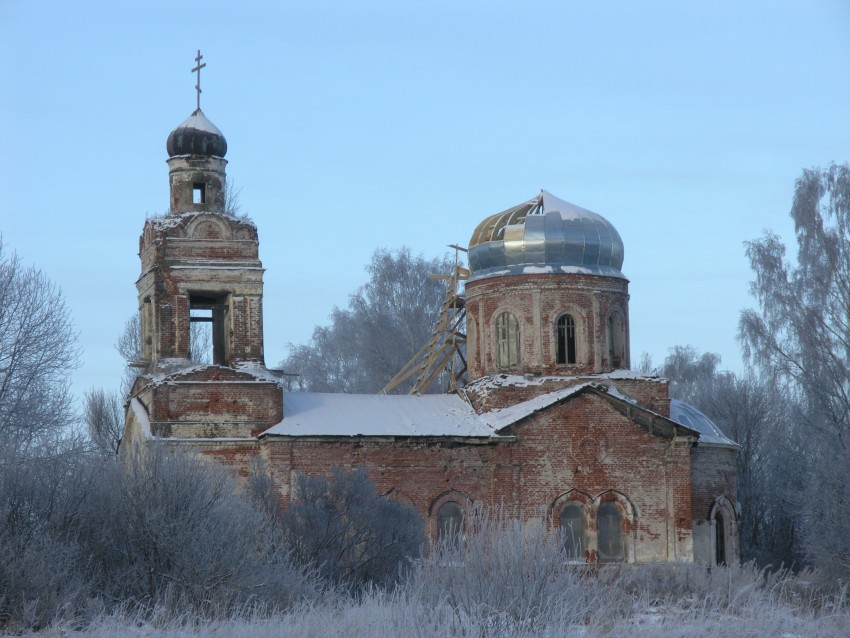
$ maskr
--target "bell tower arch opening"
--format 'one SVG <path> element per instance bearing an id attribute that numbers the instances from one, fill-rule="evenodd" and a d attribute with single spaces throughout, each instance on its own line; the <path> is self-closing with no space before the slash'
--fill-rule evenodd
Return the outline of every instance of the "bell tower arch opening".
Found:
<path id="1" fill-rule="evenodd" d="M 190 319 L 189 328 L 189 359 L 198 362 L 207 362 L 217 365 L 227 365 L 228 355 L 230 350 L 225 326 L 229 308 L 229 295 L 204 293 L 198 294 L 190 293 L 189 298 Z"/>

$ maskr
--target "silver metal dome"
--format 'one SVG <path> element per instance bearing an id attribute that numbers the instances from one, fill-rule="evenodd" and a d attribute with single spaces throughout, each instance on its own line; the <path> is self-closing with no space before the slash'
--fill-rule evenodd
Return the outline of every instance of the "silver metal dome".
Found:
<path id="1" fill-rule="evenodd" d="M 602 216 L 562 200 L 544 190 L 537 197 L 512 208 L 487 218 L 477 227 L 469 243 L 469 262 L 473 280 L 513 274 L 572 273 L 602 275 L 625 278 L 621 271 L 624 255 L 624 245 L 616 229 Z"/>
<path id="2" fill-rule="evenodd" d="M 203 113 L 198 107 L 190 116 L 170 133 L 167 140 L 167 151 L 170 158 L 179 155 L 205 155 L 223 158 L 227 151 L 227 143 L 223 134 Z"/>

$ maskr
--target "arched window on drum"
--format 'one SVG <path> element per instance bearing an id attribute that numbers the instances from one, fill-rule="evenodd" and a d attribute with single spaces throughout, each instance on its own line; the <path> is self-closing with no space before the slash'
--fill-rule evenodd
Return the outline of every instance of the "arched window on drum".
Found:
<path id="1" fill-rule="evenodd" d="M 557 358 L 556 360 L 558 364 L 575 364 L 577 360 L 576 323 L 572 316 L 568 314 L 564 314 L 558 318 L 556 327 L 557 341 Z"/>
<path id="2" fill-rule="evenodd" d="M 504 312 L 497 317 L 496 324 L 496 352 L 497 364 L 500 369 L 509 369 L 519 367 L 520 361 L 520 333 L 518 320 L 512 313 Z"/>

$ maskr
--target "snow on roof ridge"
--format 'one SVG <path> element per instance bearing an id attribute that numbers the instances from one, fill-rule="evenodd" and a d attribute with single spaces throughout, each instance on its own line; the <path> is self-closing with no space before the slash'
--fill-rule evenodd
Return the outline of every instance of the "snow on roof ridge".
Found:
<path id="1" fill-rule="evenodd" d="M 207 210 L 201 211 L 196 211 L 167 212 L 150 216 L 148 219 L 158 226 L 163 228 L 176 226 L 186 220 L 196 216 L 205 215 L 224 216 L 257 229 L 256 223 L 251 219 L 245 215 L 234 215 L 225 211 L 221 212 Z"/>
<path id="2" fill-rule="evenodd" d="M 600 385 L 593 382 L 585 382 L 538 396 L 514 405 L 493 410 L 478 416 L 483 419 L 497 431 L 546 408 L 591 386 Z"/>
<path id="3" fill-rule="evenodd" d="M 543 385 L 548 382 L 560 382 L 571 379 L 578 383 L 584 380 L 597 380 L 601 381 L 616 380 L 641 380 L 658 383 L 665 383 L 666 379 L 653 375 L 646 375 L 642 373 L 630 370 L 615 370 L 609 373 L 577 375 L 552 375 L 530 376 L 503 373 L 486 376 L 467 384 L 465 391 L 474 391 L 478 396 L 485 397 L 490 395 L 490 391 L 502 387 L 527 387 Z"/>
<path id="4" fill-rule="evenodd" d="M 282 378 L 276 375 L 263 365 L 253 361 L 238 361 L 234 364 L 233 369 L 253 376 L 258 379 L 272 382 L 281 387 L 283 387 L 282 382 L 283 382 Z"/>
<path id="5" fill-rule="evenodd" d="M 170 380 L 174 377 L 182 376 L 199 370 L 209 366 L 205 364 L 192 363 L 189 359 L 177 357 L 163 358 L 157 361 L 157 368 L 152 372 L 147 375 L 152 384 L 156 385 L 165 381 Z M 168 370 L 168 368 L 172 366 L 177 369 Z"/>

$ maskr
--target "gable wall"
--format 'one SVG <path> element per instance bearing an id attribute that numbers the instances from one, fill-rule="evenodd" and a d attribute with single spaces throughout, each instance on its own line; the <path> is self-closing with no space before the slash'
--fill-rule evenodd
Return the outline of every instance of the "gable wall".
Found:
<path id="1" fill-rule="evenodd" d="M 634 508 L 635 527 L 627 530 L 635 544 L 634 561 L 692 559 L 689 445 L 685 441 L 677 442 L 650 434 L 619 413 L 599 397 L 586 394 L 533 416 L 519 425 L 514 432 L 521 442 L 503 451 L 520 470 L 520 510 L 525 517 L 533 516 L 539 507 L 557 505 L 550 513 L 557 517 L 565 501 L 561 496 L 570 490 L 577 490 L 596 500 L 591 509 L 602 501 L 616 496 L 605 491 L 615 490 L 624 496 Z M 591 514 L 588 518 L 588 532 L 595 532 L 595 523 Z M 504 486 L 497 486 L 495 491 L 505 493 Z"/>

